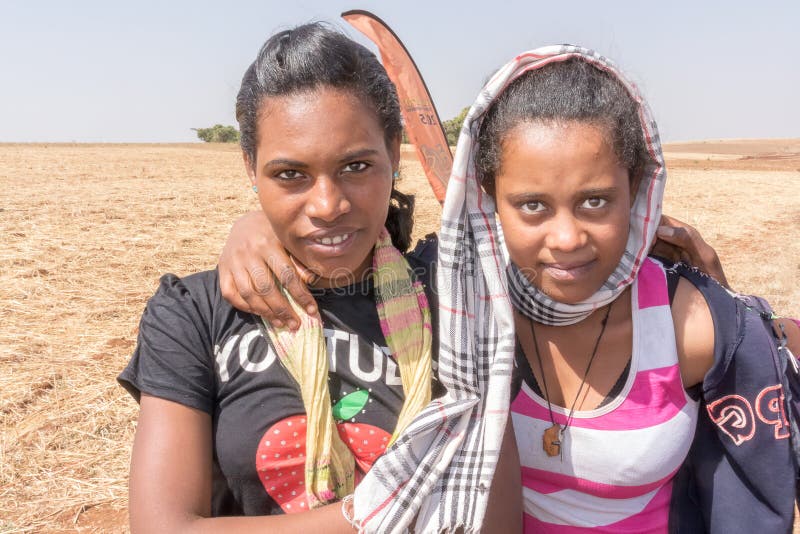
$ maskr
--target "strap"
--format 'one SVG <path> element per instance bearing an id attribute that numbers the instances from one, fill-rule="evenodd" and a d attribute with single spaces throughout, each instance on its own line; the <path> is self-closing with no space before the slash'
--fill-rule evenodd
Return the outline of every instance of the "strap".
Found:
<path id="1" fill-rule="evenodd" d="M 674 269 L 667 268 L 665 271 L 666 275 L 668 290 L 669 301 L 670 305 L 672 305 L 679 281 L 681 277 L 679 272 Z"/>
<path id="2" fill-rule="evenodd" d="M 678 284 L 681 277 L 679 269 L 681 264 L 680 263 L 676 263 L 662 256 L 656 255 L 651 255 L 652 258 L 660 262 L 663 266 L 665 270 L 668 289 L 669 304 L 672 305 Z"/>

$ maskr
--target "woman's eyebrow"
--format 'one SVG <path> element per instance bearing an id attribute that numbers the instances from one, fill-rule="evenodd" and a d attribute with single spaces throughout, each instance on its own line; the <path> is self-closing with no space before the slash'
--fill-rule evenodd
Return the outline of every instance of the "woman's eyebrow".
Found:
<path id="1" fill-rule="evenodd" d="M 345 153 L 338 159 L 340 164 L 356 159 L 379 155 L 379 151 L 374 149 L 361 149 Z M 301 169 L 307 169 L 309 165 L 301 161 L 284 158 L 275 158 L 265 163 L 264 168 L 275 166 L 286 166 Z"/>
<path id="2" fill-rule="evenodd" d="M 609 196 L 617 194 L 619 191 L 619 187 L 608 187 L 606 188 L 590 188 L 577 190 L 574 194 L 577 196 L 585 197 L 590 196 Z M 546 193 L 534 191 L 527 191 L 529 192 L 524 192 L 513 194 L 508 197 L 511 202 L 518 202 L 539 200 L 547 197 Z"/>
<path id="3" fill-rule="evenodd" d="M 517 193 L 513 194 L 508 197 L 510 201 L 515 203 L 518 202 L 528 201 L 539 200 L 545 197 L 545 194 L 533 191 L 525 192 Z"/>
<path id="4" fill-rule="evenodd" d="M 272 166 L 287 166 L 300 169 L 304 169 L 309 168 L 307 164 L 297 160 L 293 160 L 285 158 L 276 158 L 265 163 L 264 166 L 265 169 Z"/>
<path id="5" fill-rule="evenodd" d="M 379 154 L 378 150 L 367 148 L 364 149 L 356 150 L 343 154 L 339 161 L 340 164 L 357 159 L 373 157 Z"/>
<path id="6" fill-rule="evenodd" d="M 580 195 L 587 196 L 607 195 L 611 195 L 615 194 L 619 191 L 619 187 L 609 187 L 607 188 L 595 188 L 583 189 L 578 192 Z"/>

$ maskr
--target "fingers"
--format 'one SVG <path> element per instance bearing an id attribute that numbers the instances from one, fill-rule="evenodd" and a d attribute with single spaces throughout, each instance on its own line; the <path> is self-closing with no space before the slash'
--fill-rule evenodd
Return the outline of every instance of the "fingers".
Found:
<path id="1" fill-rule="evenodd" d="M 281 289 L 288 288 L 287 283 L 293 287 L 289 294 L 300 292 L 313 300 L 303 284 L 299 283 L 302 287 L 298 289 L 298 277 L 288 256 L 283 249 L 271 251 L 270 255 L 265 258 L 258 255 L 249 255 L 247 259 L 241 259 L 242 263 L 246 265 L 246 280 L 236 283 L 239 293 L 252 309 L 270 323 L 279 328 L 285 326 L 295 331 L 299 326 L 299 318 Z"/>
<path id="2" fill-rule="evenodd" d="M 317 312 L 316 302 L 309 291 L 306 284 L 313 282 L 317 277 L 292 257 L 288 256 L 289 263 L 284 263 L 274 271 L 279 272 L 278 280 L 299 306 L 305 310 L 309 315 L 315 315 Z"/>
<path id="3" fill-rule="evenodd" d="M 663 216 L 657 231 L 658 238 L 687 252 L 691 255 L 696 254 L 697 250 L 698 240 L 705 244 L 697 231 L 692 227 L 667 216 Z"/>
<path id="4" fill-rule="evenodd" d="M 247 302 L 252 312 L 261 316 L 269 323 L 279 328 L 283 327 L 289 320 L 296 320 L 288 303 L 280 292 L 279 288 L 272 275 L 262 263 L 251 263 L 258 262 L 257 258 L 241 259 L 242 262 L 252 262 L 240 269 L 240 275 L 237 279 L 237 289 L 242 298 Z"/>
<path id="5" fill-rule="evenodd" d="M 674 263 L 681 261 L 681 255 L 680 248 L 677 247 L 660 239 L 657 239 L 652 247 L 651 254 L 664 258 Z"/>
<path id="6" fill-rule="evenodd" d="M 299 327 L 300 321 L 283 292 L 284 287 L 295 301 L 311 315 L 317 312 L 316 304 L 304 282 L 312 276 L 306 269 L 297 267 L 274 234 L 263 212 L 251 212 L 235 222 L 220 256 L 218 268 L 222 296 L 238 309 L 260 315 L 267 321 L 277 327 L 287 326 L 293 330 Z"/>
<path id="7" fill-rule="evenodd" d="M 661 223 L 657 229 L 657 238 L 677 248 L 683 261 L 709 274 L 716 279 L 727 288 L 728 284 L 720 260 L 715 250 L 706 242 L 695 228 L 685 223 L 667 215 L 662 215 Z"/>
<path id="8" fill-rule="evenodd" d="M 245 267 L 242 259 L 230 259 L 231 268 L 221 262 L 219 267 L 220 289 L 223 297 L 234 307 L 240 310 L 260 315 L 267 321 L 277 327 L 283 327 L 290 319 L 298 319 L 290 313 L 290 307 L 281 294 L 271 275 L 263 267 L 256 265 Z"/>
<path id="9" fill-rule="evenodd" d="M 247 312 L 254 312 L 249 305 L 240 295 L 237 289 L 237 284 L 235 280 L 235 277 L 232 272 L 221 264 L 218 267 L 220 289 L 223 297 L 235 308 Z"/>

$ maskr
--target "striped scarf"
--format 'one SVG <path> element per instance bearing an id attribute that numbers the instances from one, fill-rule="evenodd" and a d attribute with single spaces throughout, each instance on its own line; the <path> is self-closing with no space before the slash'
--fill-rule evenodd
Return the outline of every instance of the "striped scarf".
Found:
<path id="1" fill-rule="evenodd" d="M 352 493 L 354 489 L 354 458 L 350 450 L 339 437 L 332 414 L 331 400 L 328 385 L 328 359 L 320 316 L 309 316 L 285 293 L 301 321 L 301 326 L 295 333 L 286 328 L 278 329 L 264 322 L 269 337 L 281 363 L 298 384 L 305 409 L 308 423 L 306 440 L 305 481 L 310 507 L 315 507 L 332 502 Z M 400 252 L 393 247 L 388 232 L 384 228 L 373 252 L 373 275 L 379 320 L 387 344 L 399 367 L 405 398 L 392 438 L 393 442 L 414 417 L 431 401 L 431 325 L 429 306 L 421 284 L 412 280 L 410 267 Z"/>
<path id="2" fill-rule="evenodd" d="M 413 524 L 416 532 L 480 531 L 507 418 L 515 337 L 510 296 L 523 295 L 514 302 L 538 321 L 553 324 L 576 322 L 615 297 L 630 284 L 647 253 L 659 220 L 665 173 L 657 132 L 649 111 L 631 83 L 624 80 L 610 61 L 589 50 L 572 46 L 550 46 L 521 54 L 500 69 L 481 91 L 467 115 L 458 142 L 443 211 L 437 277 L 440 302 L 439 311 L 440 351 L 438 361 L 439 378 L 448 392 L 421 412 L 394 444 L 375 464 L 355 492 L 355 515 L 365 532 L 403 532 Z M 481 188 L 474 163 L 477 137 L 482 116 L 497 96 L 517 77 L 533 68 L 577 56 L 617 75 L 641 105 L 641 116 L 652 161 L 648 164 L 632 210 L 631 230 L 626 253 L 608 283 L 585 304 L 568 306 L 551 300 L 520 280 L 513 268 L 508 270 L 502 231 L 495 217 L 495 203 Z"/>

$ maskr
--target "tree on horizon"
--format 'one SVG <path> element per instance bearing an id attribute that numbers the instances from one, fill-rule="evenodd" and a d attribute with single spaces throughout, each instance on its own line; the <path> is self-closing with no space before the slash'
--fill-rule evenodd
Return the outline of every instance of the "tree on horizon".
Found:
<path id="1" fill-rule="evenodd" d="M 199 139 L 205 142 L 226 143 L 239 143 L 240 135 L 238 131 L 234 126 L 225 126 L 220 124 L 216 124 L 209 128 L 190 128 L 196 132 Z"/>

